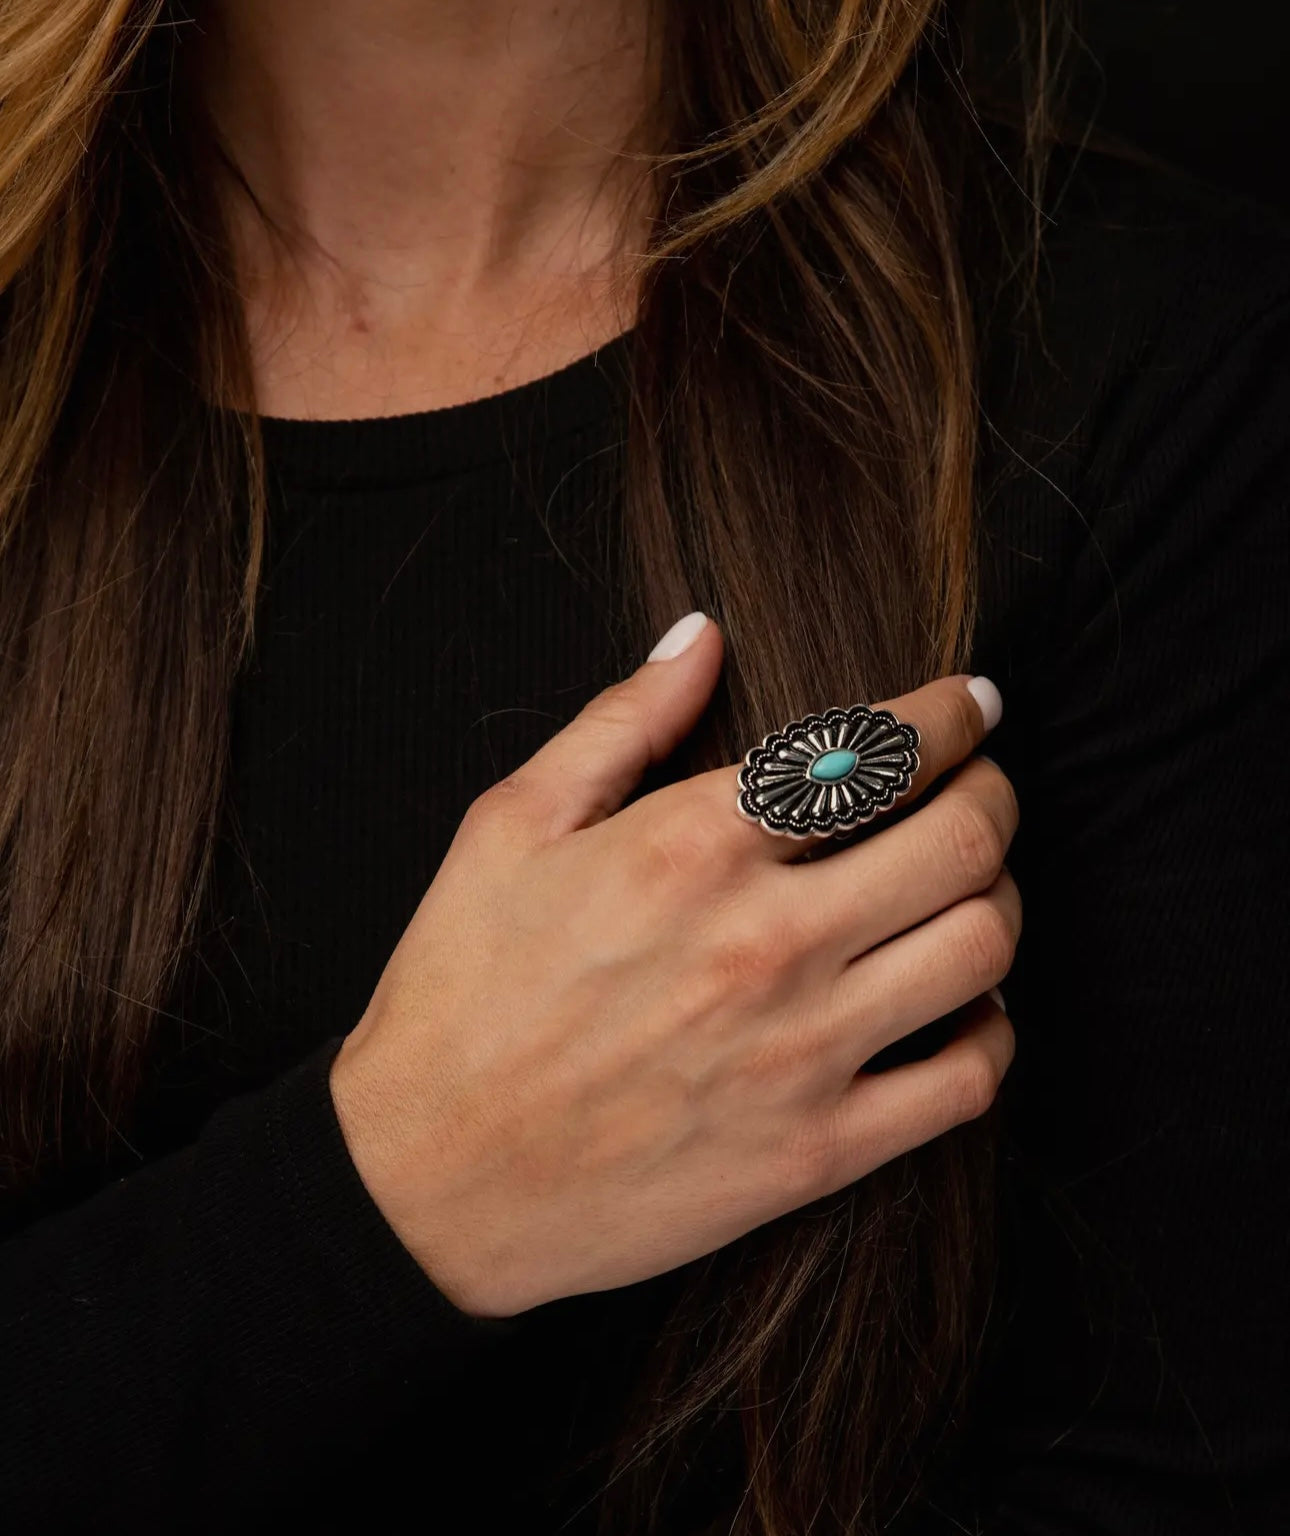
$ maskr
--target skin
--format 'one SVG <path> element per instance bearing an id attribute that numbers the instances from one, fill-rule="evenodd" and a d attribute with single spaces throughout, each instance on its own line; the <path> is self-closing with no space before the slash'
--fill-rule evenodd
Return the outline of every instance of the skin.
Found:
<path id="1" fill-rule="evenodd" d="M 989 1108 L 1014 1054 L 1013 1030 L 987 992 L 1009 972 L 1021 926 L 1021 898 L 1003 861 L 1018 823 L 1016 796 L 1002 771 L 974 753 L 988 727 L 962 675 L 883 703 L 922 732 L 921 767 L 903 807 L 960 764 L 925 806 L 831 858 L 801 862 L 810 843 L 773 835 L 735 812 L 737 763 L 669 785 L 623 806 L 649 763 L 663 760 L 697 723 L 721 672 L 724 639 L 711 621 L 679 656 L 648 662 L 602 693 L 525 764 L 474 802 L 331 1070 L 331 1089 L 343 1135 L 365 1186 L 414 1259 L 458 1307 L 481 1316 L 508 1316 L 559 1297 L 629 1284 L 669 1270 L 848 1183 Z M 286 261 L 241 200 L 229 195 L 264 414 L 349 419 L 447 406 L 536 378 L 579 357 L 631 324 L 615 265 L 638 215 L 616 146 L 626 139 L 647 92 L 641 19 L 629 6 L 521 7 L 499 1 L 225 0 L 204 42 L 203 75 L 215 115 L 264 206 L 287 231 Z M 879 1074 L 863 1068 L 882 1047 L 961 1008 L 961 1030 L 936 1056 Z"/>
<path id="2" fill-rule="evenodd" d="M 643 242 L 646 211 L 641 160 L 622 151 L 651 92 L 645 49 L 645 0 L 577 0 L 529 5 L 500 0 L 217 0 L 197 50 L 200 81 L 222 136 L 282 238 L 272 238 L 247 198 L 229 188 L 228 207 L 246 306 L 262 413 L 320 419 L 398 414 L 455 404 L 544 376 L 630 328 L 634 306 L 620 255 Z"/>
<path id="3" fill-rule="evenodd" d="M 1008 973 L 1021 927 L 1021 899 L 1003 860 L 1019 819 L 1012 785 L 994 764 L 973 756 L 920 811 L 825 859 L 799 862 L 806 843 L 773 834 L 735 813 L 737 764 L 681 780 L 621 807 L 648 762 L 663 758 L 695 725 L 723 661 L 720 631 L 711 621 L 684 654 L 649 663 L 603 692 L 527 763 L 475 801 L 333 1069 L 332 1088 L 342 1127 L 363 1180 L 406 1247 L 451 1300 L 475 1315 L 507 1316 L 561 1296 L 627 1285 L 703 1255 L 773 1218 L 853 1182 L 891 1158 L 986 1110 L 1013 1056 L 1013 1030 L 985 992 Z M 964 676 L 941 679 L 888 705 L 923 733 L 915 795 L 980 744 L 985 724 Z M 962 1032 L 933 1058 L 875 1074 L 859 1070 L 885 1045 L 966 1005 Z"/>

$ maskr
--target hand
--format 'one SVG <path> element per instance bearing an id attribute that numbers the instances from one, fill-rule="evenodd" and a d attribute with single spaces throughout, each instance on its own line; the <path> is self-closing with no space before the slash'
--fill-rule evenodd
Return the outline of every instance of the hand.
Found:
<path id="1" fill-rule="evenodd" d="M 439 1289 L 463 1311 L 509 1316 L 554 1298 L 639 1282 L 717 1249 L 763 1223 L 862 1178 L 877 1166 L 987 1110 L 1013 1055 L 1012 1028 L 985 992 L 1009 971 L 1021 923 L 1020 895 L 1002 862 L 1019 820 L 1013 788 L 997 766 L 973 757 L 923 806 L 825 858 L 799 861 L 816 843 L 774 835 L 735 811 L 737 763 L 670 784 L 623 806 L 649 762 L 664 759 L 697 723 L 722 666 L 721 632 L 710 620 L 686 652 L 642 667 L 602 693 L 523 765 L 476 799 L 333 1067 L 331 1085 L 340 1123 L 360 1175 L 391 1226 Z M 938 680 L 886 705 L 921 731 L 920 769 L 904 805 L 980 744 L 985 724 L 963 676 Z M 969 1003 L 966 1026 L 936 1055 L 879 1073 L 860 1070 L 883 1047 Z"/>

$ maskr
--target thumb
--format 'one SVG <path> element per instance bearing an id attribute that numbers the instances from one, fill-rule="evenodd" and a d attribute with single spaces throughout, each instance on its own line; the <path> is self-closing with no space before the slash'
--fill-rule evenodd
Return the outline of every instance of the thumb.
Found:
<path id="1" fill-rule="evenodd" d="M 681 618 L 662 636 L 646 660 L 631 675 L 601 691 L 562 729 L 510 776 L 513 788 L 522 789 L 521 805 L 533 808 L 536 818 L 535 834 L 544 841 L 603 820 L 619 809 L 648 766 L 667 757 L 695 726 L 709 701 L 719 675 L 724 649 L 718 625 L 698 610 Z"/>

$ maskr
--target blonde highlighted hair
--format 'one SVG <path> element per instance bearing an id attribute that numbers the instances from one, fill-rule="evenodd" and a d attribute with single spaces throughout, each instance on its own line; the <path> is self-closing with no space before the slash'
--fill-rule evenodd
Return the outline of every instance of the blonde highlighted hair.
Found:
<path id="1" fill-rule="evenodd" d="M 196 91 L 175 88 L 201 29 L 167 0 L 8 0 L 0 15 L 0 1170 L 12 1206 L 93 1172 L 127 1132 L 152 1029 L 190 952 L 224 794 L 230 691 L 252 642 L 265 512 L 254 413 L 215 410 L 208 402 L 253 400 L 241 306 L 215 186 L 222 156 Z M 624 484 L 625 620 L 644 648 L 677 613 L 701 606 L 722 623 L 729 658 L 716 700 L 674 766 L 685 773 L 731 761 L 770 726 L 829 700 L 892 696 L 966 664 L 975 618 L 976 345 L 961 233 L 968 144 L 980 129 L 963 30 L 940 0 L 655 0 L 663 91 L 649 122 L 658 214 L 642 270 Z M 605 1532 L 667 1530 L 675 1470 L 716 1423 L 744 1470 L 745 1497 L 710 1526 L 740 1536 L 864 1536 L 912 1499 L 969 1382 L 990 1276 L 990 1124 L 943 1137 L 813 1209 L 783 1218 L 697 1264 L 641 1378 L 632 1415 L 606 1444 Z M 1037 193 L 1051 133 L 1052 27 L 1033 6 L 1020 178 Z"/>

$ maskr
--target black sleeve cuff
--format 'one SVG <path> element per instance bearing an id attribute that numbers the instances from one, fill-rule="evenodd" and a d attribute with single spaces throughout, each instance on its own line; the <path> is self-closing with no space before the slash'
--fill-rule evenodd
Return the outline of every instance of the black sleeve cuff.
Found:
<path id="1" fill-rule="evenodd" d="M 299 1480 L 325 1476 L 336 1457 L 361 1456 L 421 1410 L 450 1411 L 466 1368 L 480 1364 L 523 1330 L 523 1319 L 479 1319 L 461 1311 L 425 1275 L 372 1200 L 349 1153 L 331 1097 L 329 1073 L 342 1039 L 334 1036 L 265 1088 L 224 1103 L 199 1137 L 194 1185 L 208 1209 L 188 1216 L 203 1250 L 197 1268 L 206 1318 L 206 1368 L 195 1406 L 200 1421 L 189 1438 L 210 1462 L 195 1472 L 197 1485 L 218 1483 L 221 1466 L 240 1468 L 238 1498 L 259 1487 L 284 1497 Z"/>
<path id="2" fill-rule="evenodd" d="M 365 1186 L 349 1152 L 330 1092 L 330 1069 L 344 1038 L 336 1035 L 303 1059 L 271 1085 L 265 1103 L 266 1134 L 283 1201 L 293 1209 L 320 1265 L 325 1267 L 333 1283 L 336 1302 L 363 1316 L 364 1350 L 396 1358 L 429 1348 L 443 1364 L 514 1335 L 521 1326 L 518 1319 L 477 1318 L 459 1309 L 433 1284 L 398 1237 Z"/>

